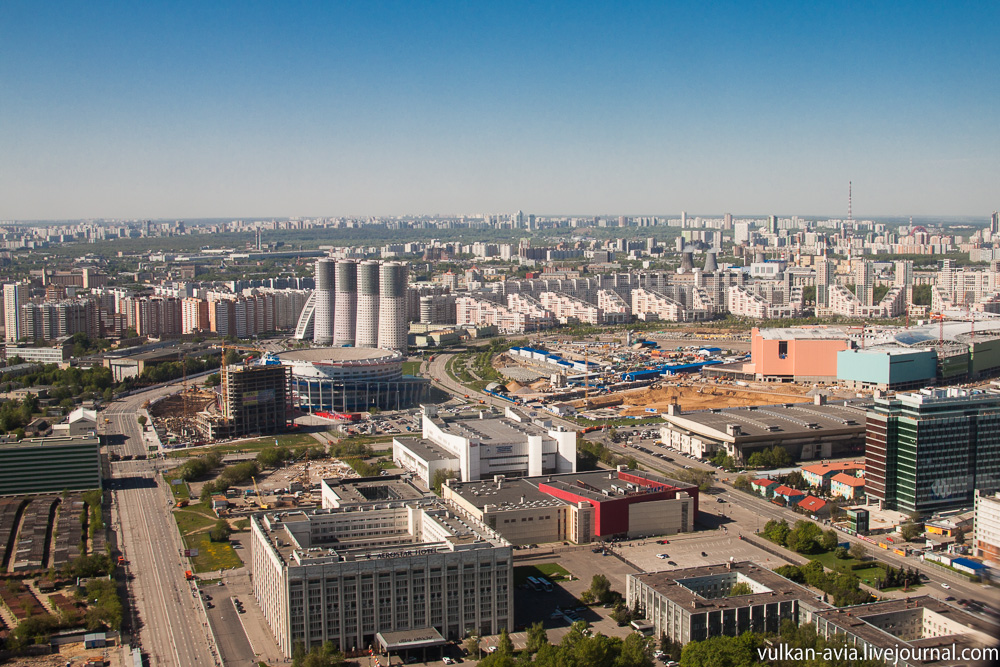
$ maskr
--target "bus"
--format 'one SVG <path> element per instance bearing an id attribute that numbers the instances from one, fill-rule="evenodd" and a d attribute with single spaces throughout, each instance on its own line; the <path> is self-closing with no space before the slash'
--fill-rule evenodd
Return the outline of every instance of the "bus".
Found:
<path id="1" fill-rule="evenodd" d="M 542 588 L 544 592 L 549 593 L 553 592 L 553 585 L 550 581 L 543 577 L 537 579 Z"/>
<path id="2" fill-rule="evenodd" d="M 536 591 L 540 591 L 543 587 L 539 579 L 529 576 L 527 579 L 527 583 Z"/>

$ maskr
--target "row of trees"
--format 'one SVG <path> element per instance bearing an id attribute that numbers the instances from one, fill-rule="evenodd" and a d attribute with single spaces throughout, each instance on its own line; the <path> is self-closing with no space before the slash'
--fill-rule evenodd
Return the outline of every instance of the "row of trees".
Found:
<path id="1" fill-rule="evenodd" d="M 308 447 L 304 446 L 296 448 L 291 448 L 280 446 L 265 448 L 258 453 L 256 460 L 262 469 L 277 467 L 288 461 L 309 460 L 316 460 L 326 458 L 327 454 L 323 447 L 318 446 Z"/>
<path id="2" fill-rule="evenodd" d="M 782 622 L 779 636 L 772 636 L 759 633 L 746 632 L 738 636 L 720 636 L 701 641 L 693 641 L 684 646 L 679 659 L 681 667 L 786 667 L 881 667 L 883 663 L 876 660 L 864 660 L 857 648 L 858 655 L 852 655 L 848 644 L 841 634 L 826 639 L 818 634 L 813 624 L 796 625 L 794 621 L 787 619 Z M 770 656 L 766 651 L 781 644 L 786 645 L 789 650 L 783 656 Z"/>
<path id="3" fill-rule="evenodd" d="M 482 667 L 653 667 L 652 651 L 649 639 L 634 632 L 625 638 L 608 637 L 600 633 L 586 634 L 586 623 L 578 620 L 558 645 L 549 643 L 543 624 L 540 622 L 528 627 L 526 649 L 516 656 L 513 645 L 505 629 L 501 632 L 496 650 L 478 663 Z M 471 655 L 479 651 L 479 637 L 470 637 L 465 644 Z"/>
<path id="4" fill-rule="evenodd" d="M 215 494 L 224 492 L 230 488 L 248 482 L 260 472 L 260 466 L 256 460 L 242 462 L 226 467 L 216 480 L 207 482 L 202 486 L 201 499 L 206 500 Z"/>
<path id="5" fill-rule="evenodd" d="M 577 436 L 577 450 L 578 468 L 582 470 L 592 470 L 597 468 L 597 463 L 600 462 L 612 467 L 625 464 L 630 470 L 638 467 L 637 461 L 632 457 L 625 457 L 616 454 L 600 442 L 583 439 L 582 434 Z"/>
<path id="6" fill-rule="evenodd" d="M 814 560 L 802 566 L 786 565 L 775 569 L 776 573 L 796 583 L 804 583 L 821 590 L 833 599 L 833 604 L 838 607 L 868 603 L 874 599 L 870 594 L 860 589 L 860 579 L 852 572 L 827 572 L 821 563 Z"/>
<path id="7" fill-rule="evenodd" d="M 0 405 L 0 429 L 7 433 L 15 432 L 20 440 L 24 436 L 24 427 L 32 421 L 34 413 L 38 411 L 38 400 L 36 396 L 29 393 L 21 400 L 9 400 Z"/>
<path id="8" fill-rule="evenodd" d="M 783 520 L 771 520 L 766 523 L 762 534 L 768 540 L 802 554 L 812 554 L 828 552 L 836 549 L 839 538 L 835 530 L 829 529 L 825 532 L 816 524 L 810 521 L 800 520 L 795 523 L 794 527 L 789 527 L 787 521 Z"/>

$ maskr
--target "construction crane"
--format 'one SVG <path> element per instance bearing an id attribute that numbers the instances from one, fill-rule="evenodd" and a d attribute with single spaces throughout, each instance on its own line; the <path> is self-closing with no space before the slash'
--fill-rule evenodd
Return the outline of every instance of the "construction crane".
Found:
<path id="1" fill-rule="evenodd" d="M 262 510 L 268 510 L 269 506 L 264 502 L 258 485 L 255 477 L 251 477 L 257 497 L 258 506 Z"/>
<path id="2" fill-rule="evenodd" d="M 943 347 L 944 342 L 943 325 L 944 327 L 945 313 L 931 313 L 930 318 L 932 320 L 937 320 L 939 323 L 939 346 Z"/>

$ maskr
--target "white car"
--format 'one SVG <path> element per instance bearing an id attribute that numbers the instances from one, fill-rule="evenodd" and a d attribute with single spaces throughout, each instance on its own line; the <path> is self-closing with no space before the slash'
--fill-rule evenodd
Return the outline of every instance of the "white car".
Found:
<path id="1" fill-rule="evenodd" d="M 945 583 L 942 583 L 941 586 L 945 589 L 949 589 L 951 588 L 949 584 Z"/>
<path id="2" fill-rule="evenodd" d="M 451 657 L 445 656 L 442 660 L 445 665 L 453 665 L 454 661 Z"/>
<path id="3" fill-rule="evenodd" d="M 657 558 L 661 559 L 665 559 L 669 558 L 669 555 L 665 553 L 660 553 L 662 554 L 657 554 Z"/>

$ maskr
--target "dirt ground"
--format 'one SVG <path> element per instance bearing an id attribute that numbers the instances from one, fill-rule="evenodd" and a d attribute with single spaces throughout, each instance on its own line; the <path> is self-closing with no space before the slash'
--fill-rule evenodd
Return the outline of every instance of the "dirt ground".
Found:
<path id="1" fill-rule="evenodd" d="M 106 659 L 112 660 L 112 664 L 119 664 L 118 660 L 112 658 L 117 658 L 121 649 L 117 647 L 110 647 L 103 649 L 85 649 L 84 644 L 80 642 L 63 645 L 59 647 L 59 653 L 42 656 L 21 657 L 13 658 L 8 664 L 24 667 L 65 667 L 68 663 L 75 667 L 85 664 L 88 659 L 99 659 L 103 656 Z"/>
<path id="2" fill-rule="evenodd" d="M 702 409 L 764 405 L 786 402 L 812 402 L 812 397 L 804 395 L 812 388 L 789 385 L 783 385 L 780 392 L 776 392 L 773 387 L 756 389 L 752 387 L 745 388 L 729 385 L 699 384 L 668 386 L 652 389 L 645 389 L 598 397 L 590 399 L 589 404 L 590 409 L 618 405 L 623 406 L 621 414 L 625 416 L 641 415 L 646 414 L 646 408 L 655 408 L 660 412 L 666 412 L 668 406 L 673 403 L 678 403 L 682 410 L 698 410 Z M 578 410 L 583 404 L 583 400 L 572 403 L 579 403 Z"/>

